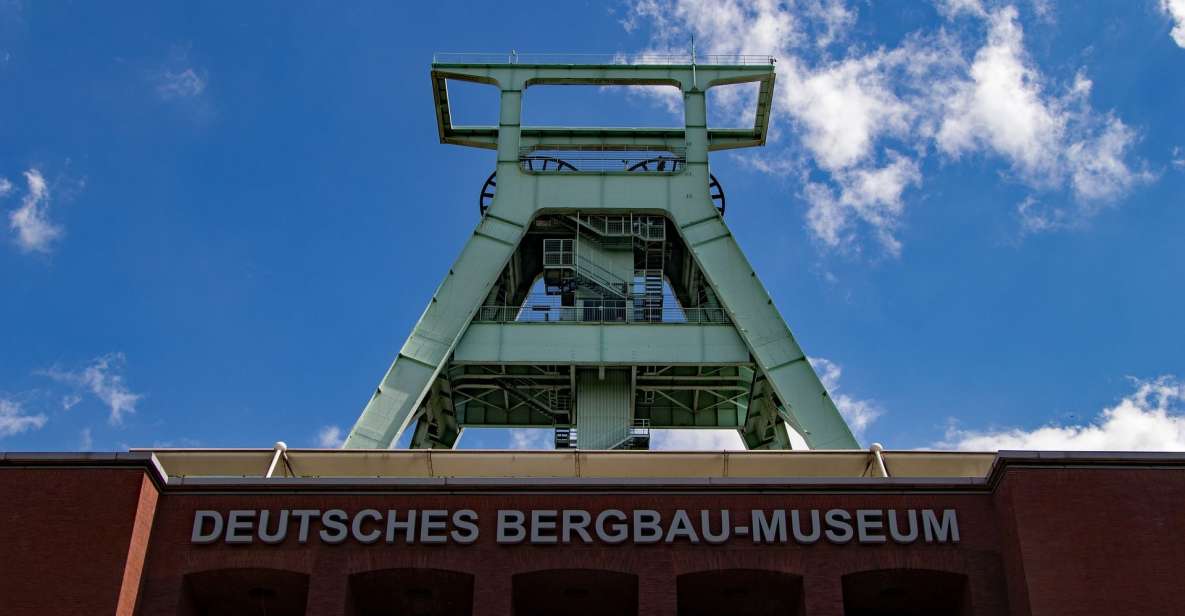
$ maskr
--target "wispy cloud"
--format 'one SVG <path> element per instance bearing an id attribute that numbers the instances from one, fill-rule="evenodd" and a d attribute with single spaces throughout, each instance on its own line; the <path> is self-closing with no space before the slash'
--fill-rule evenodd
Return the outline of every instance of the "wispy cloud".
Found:
<path id="1" fill-rule="evenodd" d="M 884 409 L 873 400 L 854 397 L 841 392 L 840 381 L 843 371 L 841 366 L 825 358 L 817 357 L 808 358 L 838 409 L 852 431 L 857 440 L 863 441 L 868 427 L 884 414 Z"/>
<path id="2" fill-rule="evenodd" d="M 707 451 L 734 450 L 745 450 L 745 445 L 736 429 L 657 429 L 651 431 L 651 449 L 660 450 Z"/>
<path id="3" fill-rule="evenodd" d="M 508 448 L 518 450 L 540 450 L 553 449 L 554 446 L 551 439 L 553 432 L 549 429 L 521 428 L 523 429 L 511 429 L 509 432 L 510 440 Z"/>
<path id="4" fill-rule="evenodd" d="M 204 71 L 200 74 L 193 68 L 186 68 L 178 70 L 163 70 L 157 75 L 156 92 L 162 100 L 168 101 L 191 98 L 200 95 L 206 89 L 207 81 Z"/>
<path id="5" fill-rule="evenodd" d="M 937 0 L 935 4 L 941 14 L 949 19 L 957 18 L 963 15 L 969 15 L 977 17 L 986 17 L 987 13 L 981 1 L 982 0 Z"/>
<path id="6" fill-rule="evenodd" d="M 1039 194 L 1063 194 L 1065 216 L 1084 221 L 1127 195 L 1134 187 L 1154 179 L 1130 153 L 1139 135 L 1113 113 L 1095 111 L 1088 102 L 1092 84 L 1082 71 L 1064 88 L 1044 73 L 1026 50 L 1019 12 L 1014 6 L 970 0 L 941 0 L 936 7 L 949 19 L 970 20 L 961 28 L 936 27 L 907 34 L 898 45 L 869 47 L 851 39 L 858 5 L 810 0 L 767 2 L 736 0 L 636 0 L 625 23 L 630 27 L 650 26 L 650 52 L 684 48 L 692 35 L 705 54 L 775 54 L 779 64 L 771 142 L 754 167 L 773 173 L 798 175 L 807 205 L 806 226 L 824 247 L 856 252 L 869 236 L 890 256 L 902 249 L 898 235 L 914 193 L 924 186 L 923 161 L 934 153 L 949 162 L 971 155 L 987 155 L 1004 162 L 1011 178 Z M 752 109 L 753 90 L 716 101 L 736 116 Z M 1047 3 L 1032 4 L 1039 19 L 1050 19 Z M 809 165 L 798 163 L 805 151 Z"/>
<path id="7" fill-rule="evenodd" d="M 1104 409 L 1088 423 L 1067 425 L 1047 425 L 1036 428 L 964 429 L 953 423 L 942 441 L 934 444 L 934 448 L 985 451 L 1008 450 L 1106 450 L 1185 451 L 1185 387 L 1179 379 L 1167 376 L 1150 380 L 1135 380 L 1136 390 L 1111 407 Z"/>
<path id="8" fill-rule="evenodd" d="M 336 449 L 341 447 L 344 443 L 344 436 L 341 428 L 333 425 L 323 427 L 317 432 L 316 442 L 318 447 Z"/>
<path id="9" fill-rule="evenodd" d="M 91 394 L 109 408 L 109 421 L 112 425 L 121 423 L 125 415 L 135 413 L 137 403 L 143 398 L 143 394 L 132 392 L 125 383 L 122 372 L 127 360 L 122 353 L 110 353 L 94 360 L 79 370 L 64 370 L 55 366 L 40 373 L 54 380 L 74 387 Z"/>
<path id="10" fill-rule="evenodd" d="M 22 252 L 32 252 L 47 253 L 51 252 L 53 245 L 64 233 L 62 227 L 51 221 L 49 216 L 50 193 L 47 183 L 38 169 L 32 168 L 23 173 L 26 180 L 27 188 L 18 208 L 9 213 L 9 226 L 14 235 L 14 240 Z M 0 184 L 0 198 L 14 191 L 12 183 L 5 179 Z"/>
<path id="11" fill-rule="evenodd" d="M 1185 0 L 1160 0 L 1160 4 L 1161 10 L 1173 21 L 1173 27 L 1171 31 L 1171 36 L 1176 44 L 1181 48 L 1185 48 Z"/>
<path id="12" fill-rule="evenodd" d="M 148 76 L 158 98 L 166 102 L 177 102 L 199 98 L 205 92 L 209 82 L 208 73 L 191 58 L 191 44 L 176 44 L 170 50 L 168 56 L 159 67 L 149 72 Z"/>
<path id="13" fill-rule="evenodd" d="M 12 436 L 28 431 L 42 428 L 49 419 L 45 414 L 31 414 L 25 411 L 21 402 L 0 396 L 0 437 Z"/>
<path id="14" fill-rule="evenodd" d="M 80 432 L 79 443 L 79 451 L 88 451 L 93 450 L 94 442 L 91 428 L 87 427 Z"/>

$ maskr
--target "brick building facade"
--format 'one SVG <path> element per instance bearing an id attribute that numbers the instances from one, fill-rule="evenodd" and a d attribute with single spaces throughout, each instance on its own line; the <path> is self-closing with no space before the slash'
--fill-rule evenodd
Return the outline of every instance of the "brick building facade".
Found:
<path id="1" fill-rule="evenodd" d="M 143 451 L 124 454 L 5 454 L 0 462 L 0 614 L 177 614 L 520 614 L 810 614 L 1108 615 L 1185 613 L 1185 454 L 1094 454 L 1005 452 L 998 455 L 885 452 L 882 477 L 867 452 L 644 454 L 601 452 L 330 452 L 257 450 L 232 452 Z"/>

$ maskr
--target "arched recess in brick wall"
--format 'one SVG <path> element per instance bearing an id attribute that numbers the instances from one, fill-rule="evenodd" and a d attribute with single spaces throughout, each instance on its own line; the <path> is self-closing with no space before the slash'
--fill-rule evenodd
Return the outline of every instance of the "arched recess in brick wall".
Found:
<path id="1" fill-rule="evenodd" d="M 555 614 L 564 614 L 568 616 L 603 616 L 607 614 L 618 616 L 636 616 L 638 612 L 638 577 L 632 574 L 598 569 L 553 569 L 516 574 L 512 577 L 514 616 L 549 616 Z"/>
<path id="2" fill-rule="evenodd" d="M 759 569 L 725 569 L 684 574 L 677 577 L 678 616 L 713 616 L 721 614 L 740 616 L 800 616 L 804 613 L 802 577 L 793 574 Z"/>
<path id="3" fill-rule="evenodd" d="M 842 581 L 845 616 L 971 616 L 967 576 L 959 573 L 922 569 L 883 569 L 853 573 L 843 576 Z"/>
<path id="4" fill-rule="evenodd" d="M 445 616 L 467 616 L 472 613 L 474 578 L 471 574 L 448 570 L 424 568 L 396 568 L 357 573 L 350 576 L 347 616 L 386 616 L 394 614 Z"/>
<path id="5" fill-rule="evenodd" d="M 190 573 L 184 579 L 182 599 L 179 612 L 180 616 L 300 616 L 305 614 L 309 580 L 306 574 L 284 570 L 260 568 L 227 568 Z"/>

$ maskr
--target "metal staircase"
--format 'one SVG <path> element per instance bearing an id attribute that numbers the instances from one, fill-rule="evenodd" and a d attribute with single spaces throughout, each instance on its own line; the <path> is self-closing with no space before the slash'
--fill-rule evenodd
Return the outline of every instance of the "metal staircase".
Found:
<path id="1" fill-rule="evenodd" d="M 543 251 L 545 292 L 554 295 L 573 292 L 578 288 L 584 288 L 608 297 L 624 300 L 629 296 L 631 283 L 617 275 L 583 255 L 575 252 L 573 239 L 543 239 Z"/>
<path id="2" fill-rule="evenodd" d="M 650 441 L 650 422 L 646 419 L 634 419 L 631 425 L 627 427 L 625 438 L 616 446 L 612 449 L 619 450 L 648 450 Z"/>
<path id="3" fill-rule="evenodd" d="M 641 220 L 637 226 L 640 233 L 635 234 L 635 278 L 636 284 L 634 298 L 634 321 L 662 321 L 664 305 L 664 274 L 666 251 L 665 224 L 658 228 L 649 221 Z M 662 239 L 650 239 L 659 235 Z M 660 228 L 662 233 L 655 233 Z"/>
<path id="4" fill-rule="evenodd" d="M 644 451 L 649 449 L 650 437 L 650 424 L 648 419 L 635 419 L 630 426 L 626 427 L 622 440 L 609 449 L 616 450 L 623 450 Z M 554 429 L 554 445 L 556 449 L 578 449 L 578 430 L 576 426 L 570 425 L 557 425 Z"/>
<path id="5" fill-rule="evenodd" d="M 554 432 L 554 443 L 555 449 L 574 449 L 578 448 L 577 442 L 577 431 L 576 427 L 569 425 L 556 425 Z"/>
<path id="6" fill-rule="evenodd" d="M 659 322 L 663 321 L 664 301 L 664 288 L 662 270 L 652 269 L 635 271 L 635 283 L 632 295 L 633 321 L 638 322 Z"/>
<path id="7" fill-rule="evenodd" d="M 644 215 L 583 215 L 579 213 L 565 217 L 578 230 L 605 238 L 616 237 L 632 237 L 649 241 L 664 241 L 666 237 L 666 225 L 665 220 L 662 216 Z"/>
<path id="8" fill-rule="evenodd" d="M 558 396 L 554 388 L 548 389 L 548 405 L 539 400 L 538 394 L 531 394 L 532 389 L 536 391 L 547 387 L 527 377 L 506 375 L 498 378 L 494 381 L 508 396 L 512 397 L 542 413 L 558 424 L 572 422 L 570 395 Z"/>

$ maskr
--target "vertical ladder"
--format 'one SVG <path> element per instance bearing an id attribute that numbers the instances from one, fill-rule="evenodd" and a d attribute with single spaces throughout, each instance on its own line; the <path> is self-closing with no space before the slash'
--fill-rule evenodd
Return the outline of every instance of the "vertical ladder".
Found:
<path id="1" fill-rule="evenodd" d="M 666 245 L 665 236 L 665 218 L 650 216 L 641 216 L 634 219 L 634 233 L 638 250 L 637 265 L 641 267 L 635 273 L 635 278 L 640 280 L 641 288 L 636 290 L 634 299 L 635 321 L 659 322 L 663 320 L 663 294 Z"/>

